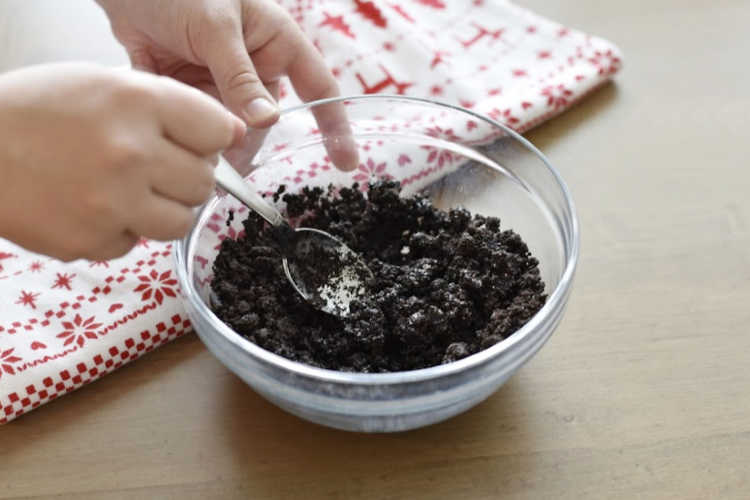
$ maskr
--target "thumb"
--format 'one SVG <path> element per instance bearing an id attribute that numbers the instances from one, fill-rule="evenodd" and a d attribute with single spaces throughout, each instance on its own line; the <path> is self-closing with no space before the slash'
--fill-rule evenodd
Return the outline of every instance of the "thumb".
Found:
<path id="1" fill-rule="evenodd" d="M 279 111 L 276 103 L 267 90 L 259 77 L 246 49 L 241 32 L 228 32 L 224 30 L 213 35 L 211 47 L 203 55 L 204 61 L 211 73 L 223 102 L 232 112 L 243 119 L 248 126 L 255 128 L 265 128 L 276 122 L 279 116 Z"/>

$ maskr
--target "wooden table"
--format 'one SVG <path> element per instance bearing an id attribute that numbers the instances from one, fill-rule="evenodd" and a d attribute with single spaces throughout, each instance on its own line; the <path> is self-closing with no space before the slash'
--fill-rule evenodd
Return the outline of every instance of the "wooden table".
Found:
<path id="1" fill-rule="evenodd" d="M 561 171 L 575 195 L 582 226 L 582 253 L 575 291 L 566 318 L 547 346 L 494 396 L 468 413 L 433 427 L 396 435 L 355 435 L 310 425 L 268 404 L 217 362 L 194 336 L 184 338 L 83 389 L 0 428 L 0 498 L 205 498 L 336 498 L 340 499 L 497 498 L 747 498 L 750 448 L 750 176 L 750 71 L 747 48 L 750 5 L 746 0 L 677 0 L 618 2 L 591 0 L 522 0 L 537 11 L 620 43 L 627 63 L 616 84 L 603 88 L 566 114 L 528 134 Z M 110 40 L 105 19 L 88 0 L 47 1 L 3 0 L 0 4 L 0 69 L 56 59 L 87 59 L 113 63 L 126 62 L 125 54 Z"/>

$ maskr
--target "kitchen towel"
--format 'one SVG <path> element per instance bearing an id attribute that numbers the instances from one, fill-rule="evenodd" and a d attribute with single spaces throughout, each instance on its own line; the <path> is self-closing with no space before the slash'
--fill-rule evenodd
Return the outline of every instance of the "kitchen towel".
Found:
<path id="1" fill-rule="evenodd" d="M 591 91 L 607 82 L 621 67 L 621 53 L 612 43 L 560 24 L 503 0 L 280 0 L 281 5 L 287 9 L 323 55 L 346 95 L 381 93 L 427 97 L 473 109 L 522 132 L 558 114 Z M 143 240 L 125 257 L 109 261 L 64 263 L 32 253 L 0 238 L 0 425 L 90 382 L 191 330 L 189 321 L 180 302 L 172 256 L 172 244 Z M 275 183 L 304 181 L 303 176 L 312 174 L 323 180 L 331 165 L 321 165 L 314 171 L 290 166 L 279 171 Z M 379 165 L 362 157 L 362 164 L 351 175 L 352 181 L 370 178 Z M 287 82 L 281 82 L 282 107 L 298 103 Z M 417 174 L 428 165 L 416 162 L 401 171 L 412 178 L 427 180 Z M 424 162 L 441 161 L 427 156 Z"/>

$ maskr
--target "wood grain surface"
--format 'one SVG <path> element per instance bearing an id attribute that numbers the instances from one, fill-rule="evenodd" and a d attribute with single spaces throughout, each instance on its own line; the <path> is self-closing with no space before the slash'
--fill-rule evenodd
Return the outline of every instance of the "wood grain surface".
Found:
<path id="1" fill-rule="evenodd" d="M 326 429 L 298 420 L 267 403 L 218 363 L 192 335 L 157 351 L 99 381 L 0 428 L 0 499 L 239 498 L 424 499 L 747 498 L 750 449 L 750 168 L 750 67 L 747 50 L 750 3 L 745 0 L 670 0 L 618 2 L 591 0 L 520 0 L 538 12 L 617 42 L 625 53 L 625 67 L 615 84 L 605 87 L 568 112 L 528 134 L 560 170 L 572 190 L 582 223 L 582 255 L 574 293 L 565 319 L 546 347 L 495 395 L 464 415 L 422 430 L 394 435 L 358 435 Z M 109 34 L 107 21 L 90 0 L 1 0 L 0 5 L 0 70 L 52 60 L 83 59 L 121 65 L 128 60 Z"/>

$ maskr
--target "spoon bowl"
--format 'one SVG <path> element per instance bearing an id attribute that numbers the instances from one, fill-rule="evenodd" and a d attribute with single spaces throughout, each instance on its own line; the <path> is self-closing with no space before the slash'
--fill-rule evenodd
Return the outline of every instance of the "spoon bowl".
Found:
<path id="1" fill-rule="evenodd" d="M 352 301 L 365 295 L 367 290 L 366 285 L 367 280 L 373 277 L 372 272 L 358 255 L 342 242 L 328 233 L 318 229 L 301 227 L 295 230 L 295 241 L 292 251 L 285 256 L 282 263 L 285 274 L 295 289 L 302 297 L 322 311 L 341 317 L 348 317 L 350 313 L 350 305 Z"/>

